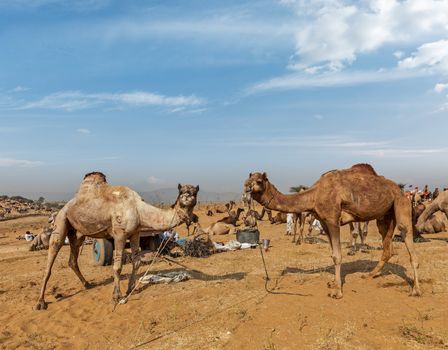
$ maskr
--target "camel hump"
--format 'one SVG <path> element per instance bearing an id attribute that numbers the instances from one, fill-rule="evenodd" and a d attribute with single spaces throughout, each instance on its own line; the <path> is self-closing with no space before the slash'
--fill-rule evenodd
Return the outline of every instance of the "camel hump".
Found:
<path id="1" fill-rule="evenodd" d="M 101 172 L 96 171 L 88 173 L 84 176 L 84 180 L 88 180 L 89 182 L 102 183 L 107 183 L 106 176 Z"/>
<path id="2" fill-rule="evenodd" d="M 374 169 L 370 164 L 364 163 L 360 163 L 352 166 L 351 169 L 353 169 L 367 172 L 372 174 L 378 176 L 378 175 Z"/>

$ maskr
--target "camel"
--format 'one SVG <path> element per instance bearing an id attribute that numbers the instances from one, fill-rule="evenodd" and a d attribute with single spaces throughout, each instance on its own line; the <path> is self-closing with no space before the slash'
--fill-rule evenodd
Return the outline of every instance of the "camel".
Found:
<path id="1" fill-rule="evenodd" d="M 227 224 L 234 225 L 232 226 L 237 226 L 237 223 L 241 214 L 244 210 L 245 209 L 239 208 L 235 211 L 233 211 L 229 212 L 229 216 L 223 218 L 217 221 L 217 222 L 221 222 Z"/>
<path id="2" fill-rule="evenodd" d="M 309 189 L 300 193 L 287 195 L 282 193 L 269 181 L 266 173 L 251 173 L 245 183 L 245 191 L 251 194 L 252 198 L 266 208 L 284 212 L 301 213 L 307 211 L 313 212 L 319 220 L 329 238 L 335 270 L 335 278 L 333 283 L 329 285 L 332 289 L 329 296 L 333 298 L 342 298 L 341 263 L 342 259 L 340 241 L 340 225 L 358 221 L 367 221 L 376 219 L 379 231 L 383 239 L 383 254 L 375 268 L 366 276 L 375 277 L 379 276 L 383 267 L 392 255 L 391 242 L 395 226 L 400 230 L 409 253 L 414 279 L 411 295 L 416 296 L 421 295 L 418 274 L 418 260 L 414 245 L 412 234 L 412 218 L 410 201 L 402 194 L 398 185 L 390 180 L 378 175 L 369 164 L 357 164 L 348 169 L 330 171 L 322 175 L 318 181 Z"/>
<path id="3" fill-rule="evenodd" d="M 38 302 L 35 307 L 36 310 L 47 309 L 47 304 L 44 298 L 46 286 L 56 257 L 67 235 L 70 243 L 70 252 L 69 265 L 86 289 L 91 287 L 79 270 L 78 261 L 79 250 L 86 236 L 94 238 L 114 238 L 114 261 L 113 265 L 114 277 L 114 284 L 113 299 L 116 303 L 121 300 L 120 277 L 123 261 L 123 255 L 126 242 L 129 238 L 132 255 L 132 271 L 129 277 L 127 295 L 135 286 L 135 275 L 140 263 L 138 258 L 140 231 L 152 231 L 157 232 L 169 230 L 180 224 L 192 219 L 192 212 L 197 200 L 199 186 L 183 185 L 178 186 L 179 195 L 174 205 L 168 209 L 160 209 L 144 202 L 138 194 L 126 186 L 112 186 L 107 183 L 105 175 L 99 172 L 93 172 L 85 175 L 85 176 L 76 195 L 61 209 L 56 217 L 54 225 L 55 227 L 50 239 L 47 266 Z"/>
<path id="4" fill-rule="evenodd" d="M 235 202 L 233 201 L 229 201 L 229 203 L 227 203 L 223 206 L 218 206 L 215 210 L 216 213 L 228 213 L 232 210 L 235 205 Z"/>
<path id="5" fill-rule="evenodd" d="M 250 210 L 245 216 L 243 222 L 246 227 L 257 227 L 257 218 L 255 215 L 256 212 L 254 210 Z"/>
<path id="6" fill-rule="evenodd" d="M 445 214 L 446 217 L 448 217 L 448 191 L 444 191 L 439 194 L 436 199 L 429 204 L 427 206 L 418 218 L 416 225 L 415 225 L 417 232 L 425 232 L 425 225 L 434 213 L 440 211 Z"/>
<path id="7" fill-rule="evenodd" d="M 309 214 L 305 212 L 301 213 L 293 213 L 293 227 L 292 231 L 294 232 L 292 243 L 300 244 L 304 241 L 303 236 L 304 227 L 306 218 Z M 283 212 L 279 212 L 273 217 L 271 210 L 266 210 L 268 217 L 269 221 L 273 224 L 278 224 L 287 223 L 287 213 Z M 297 228 L 297 224 L 300 226 L 299 236 L 296 241 Z M 286 235 L 291 235 L 290 231 L 286 231 Z M 312 232 L 310 228 L 309 233 Z"/>
<path id="8" fill-rule="evenodd" d="M 226 224 L 222 222 L 216 222 L 207 227 L 208 228 L 202 229 L 199 225 L 198 228 L 199 232 L 205 233 L 211 235 L 221 235 L 228 234 L 232 230 L 232 226 L 228 224 Z"/>

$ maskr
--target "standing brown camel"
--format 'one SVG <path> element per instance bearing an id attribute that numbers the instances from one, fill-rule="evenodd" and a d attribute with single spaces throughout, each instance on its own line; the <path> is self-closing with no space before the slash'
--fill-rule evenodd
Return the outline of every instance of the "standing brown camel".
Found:
<path id="1" fill-rule="evenodd" d="M 332 291 L 329 295 L 334 298 L 339 298 L 343 297 L 342 290 L 341 267 L 340 225 L 356 221 L 367 221 L 376 219 L 379 231 L 383 239 L 383 254 L 377 266 L 367 275 L 373 277 L 379 276 L 382 268 L 392 255 L 391 242 L 395 226 L 400 230 L 409 253 L 414 276 L 414 282 L 411 295 L 421 295 L 418 277 L 418 258 L 413 244 L 411 206 L 409 200 L 402 194 L 398 185 L 382 176 L 378 176 L 372 167 L 367 164 L 358 164 L 348 169 L 330 171 L 322 175 L 318 181 L 309 189 L 300 193 L 288 195 L 280 193 L 273 184 L 269 182 L 266 173 L 251 173 L 245 183 L 245 191 L 251 194 L 252 198 L 268 209 L 272 209 L 287 212 L 299 213 L 310 211 L 315 213 L 328 236 L 333 253 L 332 255 L 335 267 L 335 278 Z"/>
<path id="2" fill-rule="evenodd" d="M 66 204 L 59 212 L 55 220 L 55 227 L 51 236 L 46 270 L 39 299 L 35 309 L 46 309 L 47 305 L 44 299 L 45 290 L 55 259 L 67 235 L 70 243 L 70 253 L 69 264 L 86 289 L 91 287 L 79 270 L 78 263 L 79 250 L 86 236 L 96 238 L 114 238 L 114 287 L 113 298 L 116 303 L 121 299 L 120 281 L 123 259 L 123 254 L 126 242 L 129 238 L 132 254 L 132 272 L 129 277 L 128 288 L 128 293 L 134 288 L 136 271 L 139 265 L 139 261 L 136 257 L 139 251 L 139 241 L 140 231 L 151 231 L 158 232 L 171 229 L 180 224 L 192 219 L 192 212 L 197 200 L 198 186 L 194 187 L 190 185 L 178 186 L 179 194 L 177 199 L 172 208 L 164 210 L 145 203 L 139 195 L 127 187 L 108 185 L 105 175 L 99 172 L 94 172 L 86 175 L 75 197 Z"/>

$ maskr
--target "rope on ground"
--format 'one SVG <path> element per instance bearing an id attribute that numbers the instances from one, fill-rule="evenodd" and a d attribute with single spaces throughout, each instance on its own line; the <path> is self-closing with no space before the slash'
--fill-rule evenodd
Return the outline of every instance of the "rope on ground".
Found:
<path id="1" fill-rule="evenodd" d="M 276 292 L 268 288 L 268 282 L 270 279 L 268 273 L 266 264 L 263 252 L 263 249 L 261 245 L 259 245 L 260 252 L 265 272 L 265 282 L 264 287 L 266 292 L 270 294 L 281 295 L 301 296 L 311 296 L 311 294 L 305 294 L 286 292 Z M 276 286 L 278 281 L 279 280 L 276 280 Z"/>
<path id="2" fill-rule="evenodd" d="M 133 288 L 128 294 L 117 303 L 114 306 L 113 311 L 115 311 L 116 307 L 120 304 L 122 305 L 126 303 L 135 290 L 139 287 L 141 283 L 141 279 L 145 277 L 149 272 L 152 266 L 166 246 L 170 240 L 171 239 L 167 239 L 165 240 L 164 240 L 163 244 L 159 245 L 154 258 L 149 265 L 144 274 L 141 278 L 138 279 Z M 170 224 L 167 226 L 171 226 L 174 220 L 176 213 L 173 213 L 173 215 Z M 137 274 L 138 270 L 139 269 L 133 273 Z"/>

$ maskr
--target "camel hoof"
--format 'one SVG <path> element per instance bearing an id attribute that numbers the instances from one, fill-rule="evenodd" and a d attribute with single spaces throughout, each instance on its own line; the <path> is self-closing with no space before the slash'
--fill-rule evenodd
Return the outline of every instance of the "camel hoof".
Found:
<path id="1" fill-rule="evenodd" d="M 46 302 L 42 300 L 43 301 L 39 301 L 34 307 L 34 310 L 46 310 L 48 306 Z"/>
<path id="2" fill-rule="evenodd" d="M 423 296 L 422 295 L 422 291 L 421 293 L 420 289 L 413 288 L 410 294 L 410 296 L 417 297 Z"/>
<path id="3" fill-rule="evenodd" d="M 90 283 L 88 283 L 88 282 L 84 284 L 84 288 L 86 289 L 90 289 L 94 287 L 94 285 Z"/>
<path id="4" fill-rule="evenodd" d="M 341 299 L 343 297 L 342 293 L 340 289 L 336 289 L 332 291 L 327 295 L 330 297 L 334 299 Z"/>

